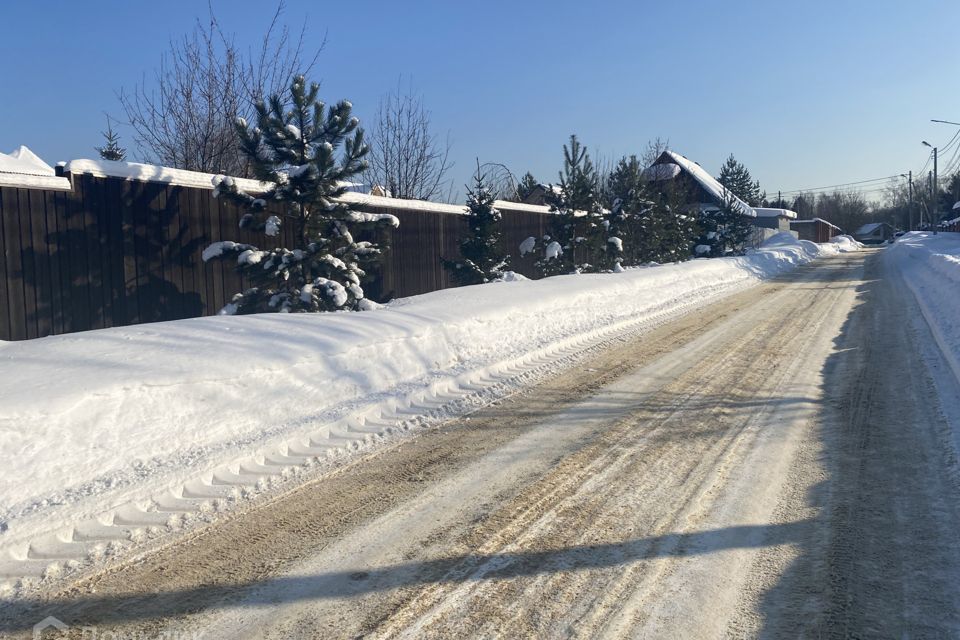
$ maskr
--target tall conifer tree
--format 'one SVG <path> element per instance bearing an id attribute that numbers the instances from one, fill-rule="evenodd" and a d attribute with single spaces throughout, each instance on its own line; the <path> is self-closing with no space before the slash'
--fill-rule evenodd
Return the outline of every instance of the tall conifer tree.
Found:
<path id="1" fill-rule="evenodd" d="M 223 240 L 210 245 L 203 253 L 204 260 L 234 257 L 243 276 L 253 286 L 235 295 L 220 313 L 290 312 L 359 310 L 370 306 L 360 285 L 366 274 L 363 266 L 375 260 L 381 250 L 372 242 L 355 240 L 351 228 L 368 228 L 385 225 L 398 226 L 395 216 L 357 212 L 341 199 L 346 191 L 348 181 L 366 168 L 364 156 L 369 152 L 349 101 L 342 101 L 328 109 L 318 98 L 319 85 L 313 82 L 308 88 L 302 75 L 293 79 L 287 101 L 279 94 L 256 104 L 257 123 L 251 127 L 241 117 L 236 124 L 242 151 L 250 160 L 255 178 L 269 185 L 265 192 L 255 196 L 244 192 L 230 176 L 214 178 L 215 194 L 232 200 L 246 210 L 239 227 L 277 237 L 284 226 L 291 225 L 293 248 L 260 249 L 252 245 Z M 267 211 L 268 202 L 280 205 L 279 215 Z M 339 160 L 335 154 L 340 146 L 344 150 Z"/>

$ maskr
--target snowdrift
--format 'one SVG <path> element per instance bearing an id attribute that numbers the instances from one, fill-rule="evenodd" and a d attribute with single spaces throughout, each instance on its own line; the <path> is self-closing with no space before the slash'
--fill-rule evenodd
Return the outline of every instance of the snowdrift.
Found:
<path id="1" fill-rule="evenodd" d="M 943 232 L 935 235 L 929 232 L 909 232 L 900 237 L 885 252 L 884 258 L 898 268 L 915 297 L 940 349 L 960 383 L 960 233 Z"/>
<path id="2" fill-rule="evenodd" d="M 66 557 L 95 557 L 148 532 L 180 526 L 195 514 L 261 489 L 266 479 L 400 434 L 416 416 L 441 409 L 527 371 L 545 372 L 604 339 L 665 320 L 670 315 L 795 267 L 834 248 L 800 242 L 790 236 L 743 257 L 705 260 L 628 270 L 617 274 L 561 276 L 535 281 L 519 280 L 445 290 L 396 301 L 374 311 L 351 313 L 210 317 L 86 332 L 0 345 L 0 578 L 60 570 Z M 450 414 L 470 408 L 461 402 Z"/>

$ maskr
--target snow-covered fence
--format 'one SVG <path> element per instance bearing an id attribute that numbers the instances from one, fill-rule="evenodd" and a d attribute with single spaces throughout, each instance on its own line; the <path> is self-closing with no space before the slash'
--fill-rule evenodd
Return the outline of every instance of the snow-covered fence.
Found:
<path id="1" fill-rule="evenodd" d="M 69 191 L 0 186 L 0 340 L 17 340 L 78 331 L 215 314 L 244 283 L 231 266 L 220 261 L 202 262 L 201 251 L 212 241 L 224 239 L 253 243 L 263 240 L 237 228 L 240 213 L 233 204 L 213 197 L 209 175 L 129 163 L 73 161 L 63 171 L 74 187 Z M 401 226 L 384 238 L 390 247 L 372 283 L 364 289 L 377 300 L 419 294 L 452 286 L 439 258 L 456 256 L 458 238 L 467 230 L 460 206 L 397 200 L 350 193 L 346 195 L 360 210 L 397 215 Z M 546 223 L 546 208 L 510 203 L 497 203 L 503 211 L 504 246 L 514 257 L 513 269 L 533 277 L 533 256 L 519 257 L 516 249 L 526 237 L 543 235 Z M 282 236 L 275 240 L 278 247 L 293 240 Z"/>

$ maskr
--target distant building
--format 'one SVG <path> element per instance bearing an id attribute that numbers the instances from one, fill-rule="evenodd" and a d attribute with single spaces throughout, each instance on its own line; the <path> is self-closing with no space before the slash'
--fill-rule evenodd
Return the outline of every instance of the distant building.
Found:
<path id="1" fill-rule="evenodd" d="M 539 184 L 521 201 L 523 204 L 538 205 L 546 205 L 547 196 L 551 191 L 555 194 L 559 192 L 559 186 L 555 185 Z"/>
<path id="2" fill-rule="evenodd" d="M 797 232 L 799 239 L 820 243 L 827 242 L 833 237 L 842 234 L 842 230 L 835 225 L 821 218 L 815 218 L 807 220 L 794 220 L 790 221 L 790 226 L 791 230 Z"/>
<path id="3" fill-rule="evenodd" d="M 880 244 L 893 238 L 894 230 L 892 226 L 886 223 L 868 223 L 859 228 L 854 234 L 855 239 L 865 244 Z"/>
<path id="4" fill-rule="evenodd" d="M 797 213 L 791 210 L 778 208 L 753 208 L 756 214 L 756 218 L 753 224 L 757 227 L 773 229 L 777 231 L 791 231 L 791 221 L 797 219 Z"/>

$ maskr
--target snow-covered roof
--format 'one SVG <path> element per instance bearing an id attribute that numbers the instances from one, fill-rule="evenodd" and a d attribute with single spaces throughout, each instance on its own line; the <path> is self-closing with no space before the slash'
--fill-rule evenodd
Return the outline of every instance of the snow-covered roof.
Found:
<path id="1" fill-rule="evenodd" d="M 798 224 L 815 223 L 819 222 L 826 225 L 839 231 L 841 230 L 841 228 L 821 218 L 811 218 L 813 219 L 797 220 L 793 220 L 789 223 L 792 225 Z"/>
<path id="2" fill-rule="evenodd" d="M 161 166 L 138 163 L 101 160 L 81 159 L 67 162 L 63 170 L 69 173 L 84 174 L 96 177 L 113 177 L 210 190 L 214 189 L 213 180 L 218 176 L 214 174 L 176 169 Z M 344 202 L 391 209 L 426 211 L 455 214 L 464 214 L 468 209 L 463 205 L 430 202 L 428 201 L 399 199 L 348 191 L 341 197 Z M 549 212 L 549 207 L 545 206 L 502 201 L 495 201 L 494 206 L 506 209 L 543 213 Z M 269 185 L 252 179 L 232 178 L 239 189 L 249 193 L 258 193 L 268 189 Z M 356 183 L 348 183 L 348 189 Z"/>
<path id="3" fill-rule="evenodd" d="M 757 217 L 780 217 L 794 219 L 797 217 L 797 213 L 791 210 L 779 208 L 755 208 L 754 209 Z"/>
<path id="4" fill-rule="evenodd" d="M 873 232 L 877 229 L 883 225 L 883 223 L 867 223 L 859 228 L 855 233 L 855 235 L 867 235 Z"/>
<path id="5" fill-rule="evenodd" d="M 681 167 L 674 163 L 653 164 L 644 170 L 642 174 L 644 178 L 650 181 L 658 181 L 671 180 L 681 173 Z"/>
<path id="6" fill-rule="evenodd" d="M 719 202 L 723 202 L 727 198 L 731 199 L 734 207 L 739 210 L 742 215 L 753 217 L 757 216 L 754 209 L 727 190 L 724 186 L 697 163 L 673 151 L 668 150 L 663 153 L 694 178 L 702 188 Z"/>
<path id="7" fill-rule="evenodd" d="M 47 164 L 28 148 L 22 145 L 9 154 L 0 153 L 0 187 L 29 188 L 34 188 L 56 190 L 71 190 L 71 185 L 68 179 L 56 176 L 54 169 Z"/>

